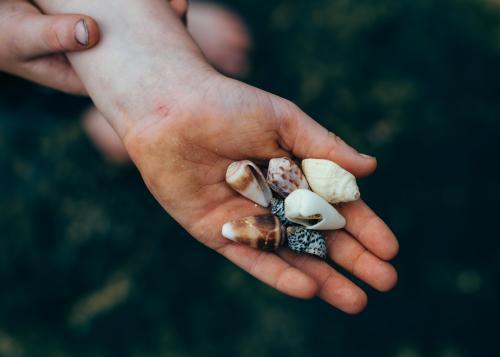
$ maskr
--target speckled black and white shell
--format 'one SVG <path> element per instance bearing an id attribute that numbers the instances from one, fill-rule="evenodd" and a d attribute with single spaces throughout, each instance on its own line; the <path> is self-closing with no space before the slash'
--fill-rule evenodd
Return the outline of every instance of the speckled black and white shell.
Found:
<path id="1" fill-rule="evenodd" d="M 285 216 L 284 200 L 276 198 L 272 198 L 270 203 L 271 207 L 271 210 L 272 214 L 276 216 L 280 221 L 283 226 L 287 227 L 296 226 L 296 224 L 288 220 Z"/>
<path id="2" fill-rule="evenodd" d="M 285 216 L 284 201 L 276 198 L 272 198 L 271 203 L 271 211 L 279 220 L 283 226 L 287 228 L 287 245 L 292 250 L 301 253 L 306 253 L 318 256 L 325 260 L 326 256 L 326 242 L 322 234 L 313 230 L 309 230 L 290 221 Z"/>
<path id="3" fill-rule="evenodd" d="M 318 256 L 323 259 L 327 258 L 326 257 L 327 248 L 325 239 L 322 234 L 316 231 L 306 229 L 305 227 L 296 226 L 292 226 L 287 228 L 287 243 L 289 248 L 294 251 L 301 253 L 306 253 Z"/>

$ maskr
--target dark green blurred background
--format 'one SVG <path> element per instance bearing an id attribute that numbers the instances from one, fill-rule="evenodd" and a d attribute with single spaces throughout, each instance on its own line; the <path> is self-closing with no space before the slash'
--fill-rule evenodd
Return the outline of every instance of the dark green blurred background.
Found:
<path id="1" fill-rule="evenodd" d="M 147 192 L 134 168 L 108 164 L 87 139 L 78 120 L 88 101 L 58 94 L 2 75 L 0 89 L 0 356 L 401 356 L 498 356 L 500 247 L 498 229 L 500 129 L 500 0 L 308 0 L 292 1 L 236 0 L 228 2 L 244 16 L 252 29 L 256 45 L 251 83 L 297 102 L 308 113 L 362 151 L 378 156 L 379 172 L 361 183 L 364 197 L 392 227 L 400 239 L 401 252 L 395 262 L 400 274 L 400 283 L 390 294 L 380 294 L 367 287 L 370 300 L 367 310 L 359 316 L 346 316 L 318 300 L 298 301 L 276 293 L 193 240 L 166 215 Z"/>

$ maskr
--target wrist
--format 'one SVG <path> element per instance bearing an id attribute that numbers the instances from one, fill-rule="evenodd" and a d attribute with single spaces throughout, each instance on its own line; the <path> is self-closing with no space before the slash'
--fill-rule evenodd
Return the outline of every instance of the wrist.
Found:
<path id="1" fill-rule="evenodd" d="M 205 62 L 194 60 L 185 59 L 182 65 L 178 63 L 156 63 L 148 61 L 147 69 L 138 71 L 136 78 L 132 75 L 112 89 L 105 103 L 98 105 L 99 110 L 104 109 L 104 114 L 122 139 L 126 136 L 130 136 L 153 123 L 161 120 L 170 122 L 180 120 L 184 112 L 189 112 L 200 105 L 200 99 L 205 91 L 215 79 L 222 76 Z"/>
<path id="2" fill-rule="evenodd" d="M 34 0 L 46 13 L 84 13 L 95 18 L 102 28 L 102 39 L 98 46 L 83 53 L 70 53 L 68 57 L 98 109 L 110 122 L 122 138 L 125 134 L 137 121 L 166 112 L 171 107 L 193 87 L 200 78 L 213 70 L 206 62 L 200 50 L 189 35 L 181 22 L 165 0 L 112 0 L 108 1 L 92 0 Z"/>
<path id="3" fill-rule="evenodd" d="M 155 133 L 168 133 L 168 138 L 174 138 L 187 130 L 199 130 L 200 126 L 193 127 L 191 118 L 203 117 L 210 106 L 205 106 L 211 101 L 207 98 L 210 90 L 218 87 L 222 80 L 227 79 L 208 65 L 194 70 L 191 67 L 189 72 L 181 71 L 167 85 L 162 84 L 163 90 L 154 90 L 142 93 L 147 99 L 142 103 L 140 111 L 136 108 L 131 111 L 124 111 L 121 118 L 117 121 L 115 129 L 119 134 L 132 157 L 134 149 L 154 142 Z"/>

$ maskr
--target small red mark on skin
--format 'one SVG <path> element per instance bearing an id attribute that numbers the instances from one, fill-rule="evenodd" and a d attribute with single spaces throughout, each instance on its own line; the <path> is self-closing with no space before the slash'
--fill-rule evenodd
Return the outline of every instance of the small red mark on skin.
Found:
<path id="1" fill-rule="evenodd" d="M 163 117 L 167 116 L 169 112 L 169 108 L 165 105 L 160 105 L 156 110 L 156 114 L 162 117 Z"/>

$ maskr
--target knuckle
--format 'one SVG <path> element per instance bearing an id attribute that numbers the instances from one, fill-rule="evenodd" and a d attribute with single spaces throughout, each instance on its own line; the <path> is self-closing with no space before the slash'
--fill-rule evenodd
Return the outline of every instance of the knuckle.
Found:
<path id="1" fill-rule="evenodd" d="M 354 275 L 358 275 L 356 273 L 358 269 L 357 269 L 364 255 L 368 253 L 369 252 L 365 249 L 367 248 L 362 248 L 361 252 L 352 260 L 352 263 L 349 270 L 350 270 L 350 273 Z"/>
<path id="2" fill-rule="evenodd" d="M 248 270 L 250 274 L 254 276 L 258 276 L 258 272 L 266 258 L 266 253 L 262 251 L 261 251 L 255 259 L 250 266 Z"/>
<path id="3" fill-rule="evenodd" d="M 287 119 L 296 117 L 299 112 L 300 114 L 300 108 L 296 104 L 289 100 L 279 97 L 272 97 L 270 103 L 271 101 L 272 108 L 274 112 L 275 117 L 282 119 Z"/>
<path id="4" fill-rule="evenodd" d="M 335 278 L 333 274 L 331 273 L 330 273 L 327 275 L 319 281 L 318 285 L 321 292 L 323 292 L 328 289 L 328 285 L 333 282 Z"/>
<path id="5" fill-rule="evenodd" d="M 290 116 L 294 116 L 298 113 L 302 111 L 301 110 L 298 106 L 298 105 L 291 101 L 287 99 L 285 99 L 283 103 L 289 117 Z"/>
<path id="6" fill-rule="evenodd" d="M 359 237 L 360 241 L 368 241 L 373 232 L 376 232 L 378 227 L 379 222 L 379 218 L 373 213 L 370 213 L 370 215 L 366 217 L 365 222 L 361 228 L 359 229 L 359 233 L 356 235 Z"/>
<path id="7" fill-rule="evenodd" d="M 6 51 L 9 55 L 14 57 L 18 59 L 23 59 L 30 56 L 30 49 L 25 38 L 25 35 L 22 30 L 23 29 L 23 25 L 26 21 L 30 21 L 30 17 L 27 14 L 22 16 L 15 16 L 9 19 L 8 23 L 2 26 L 2 30 L 3 34 L 2 39 L 5 38 L 7 44 Z M 15 25 L 11 25 L 11 22 L 17 24 Z"/>
<path id="8" fill-rule="evenodd" d="M 56 52 L 61 51 L 65 49 L 64 43 L 60 34 L 60 25 L 56 22 L 50 22 L 44 30 L 42 34 L 42 40 L 44 45 L 48 48 Z"/>
<path id="9" fill-rule="evenodd" d="M 279 127 L 278 128 L 281 133 L 290 133 L 295 130 L 296 122 L 296 117 L 294 116 L 284 116 L 282 117 L 278 117 L 278 123 Z"/>
<path id="10" fill-rule="evenodd" d="M 330 131 L 328 131 L 329 142 L 331 143 L 332 147 L 332 151 L 337 150 L 335 149 L 339 147 L 338 146 L 345 144 L 344 140 L 336 134 Z"/>
<path id="11" fill-rule="evenodd" d="M 300 130 L 298 130 L 300 126 L 300 110 L 296 104 L 286 99 L 280 99 L 280 100 L 272 102 L 277 131 L 282 140 L 282 145 L 285 149 L 290 150 L 294 148 L 300 135 Z"/>

